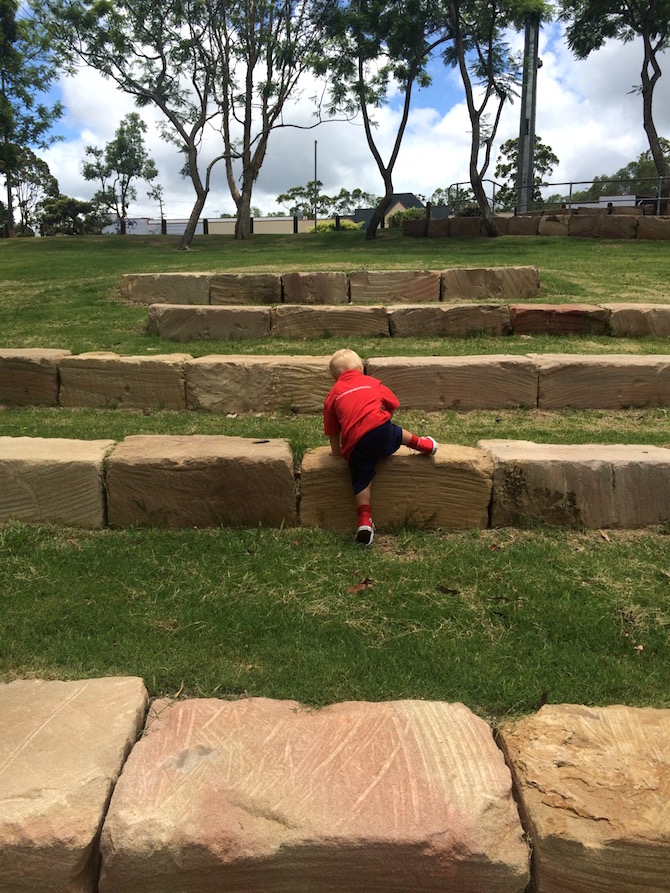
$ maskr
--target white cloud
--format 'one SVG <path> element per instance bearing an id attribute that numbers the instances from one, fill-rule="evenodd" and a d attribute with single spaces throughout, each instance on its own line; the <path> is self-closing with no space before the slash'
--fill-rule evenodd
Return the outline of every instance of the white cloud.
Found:
<path id="1" fill-rule="evenodd" d="M 554 183 L 589 180 L 596 175 L 614 172 L 649 148 L 642 125 L 642 99 L 630 89 L 638 83 L 643 51 L 639 40 L 626 44 L 611 41 L 584 61 L 575 60 L 565 43 L 559 24 L 544 27 L 539 47 L 543 64 L 538 77 L 537 132 L 561 160 L 551 179 Z M 264 211 L 276 210 L 275 197 L 290 187 L 303 184 L 314 177 L 314 140 L 317 144 L 317 171 L 327 193 L 358 187 L 378 195 L 382 190 L 382 182 L 359 120 L 353 123 L 332 120 L 313 129 L 285 128 L 272 134 L 252 201 Z M 435 65 L 433 87 L 417 92 L 393 178 L 396 191 L 413 191 L 429 196 L 435 188 L 467 180 L 470 128 L 462 92 L 458 90 L 454 71 Z M 62 122 L 69 138 L 51 147 L 44 155 L 63 192 L 83 198 L 90 198 L 96 185 L 85 181 L 79 172 L 87 145 L 104 146 L 113 136 L 122 116 L 135 109 L 132 100 L 95 72 L 84 70 L 60 83 L 67 114 Z M 187 216 L 195 199 L 190 182 L 179 175 L 183 160 L 176 147 L 161 140 L 157 126 L 161 115 L 149 107 L 140 111 L 149 128 L 145 142 L 158 167 L 169 217 Z M 397 103 L 375 111 L 379 125 L 374 135 L 384 159 L 389 158 L 399 118 Z M 205 215 L 235 212 L 221 163 L 215 172 Z M 658 82 L 654 107 L 659 134 L 670 137 L 670 74 Z M 314 86 L 306 84 L 302 96 L 287 107 L 283 120 L 308 128 L 314 123 L 310 99 Z M 496 145 L 519 134 L 519 101 L 505 108 Z M 159 209 L 145 198 L 140 184 L 139 197 L 130 213 L 155 216 Z M 206 146 L 212 157 L 220 148 L 220 137 L 210 136 Z M 513 35 L 516 49 L 523 46 L 523 35 Z M 670 57 L 667 52 L 660 61 L 663 68 Z M 488 175 L 493 178 L 496 151 Z"/>

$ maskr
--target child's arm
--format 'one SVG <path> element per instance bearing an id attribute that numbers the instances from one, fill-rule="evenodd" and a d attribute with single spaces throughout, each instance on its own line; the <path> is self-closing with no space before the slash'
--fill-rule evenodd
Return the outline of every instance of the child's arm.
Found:
<path id="1" fill-rule="evenodd" d="M 340 433 L 336 434 L 330 435 L 329 436 L 331 451 L 332 455 L 337 457 L 341 456 L 340 441 Z"/>

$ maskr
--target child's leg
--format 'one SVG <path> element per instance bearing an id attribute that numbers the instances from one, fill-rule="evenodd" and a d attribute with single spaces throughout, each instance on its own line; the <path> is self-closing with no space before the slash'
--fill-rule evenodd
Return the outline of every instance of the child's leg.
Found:
<path id="1" fill-rule="evenodd" d="M 371 544 L 374 534 L 374 526 L 371 515 L 371 483 L 368 486 L 355 494 L 358 522 L 356 537 L 356 541 L 366 544 Z"/>
<path id="2" fill-rule="evenodd" d="M 402 444 L 422 453 L 429 455 L 433 455 L 436 453 L 438 446 L 437 442 L 431 437 L 427 436 L 418 436 L 402 428 L 402 435 L 401 440 Z"/>

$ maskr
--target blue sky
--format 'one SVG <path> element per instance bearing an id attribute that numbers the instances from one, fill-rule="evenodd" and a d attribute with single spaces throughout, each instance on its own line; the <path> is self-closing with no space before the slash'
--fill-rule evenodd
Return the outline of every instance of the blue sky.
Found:
<path id="1" fill-rule="evenodd" d="M 642 126 L 641 98 L 630 91 L 638 81 L 643 51 L 639 42 L 624 44 L 611 42 L 584 61 L 576 61 L 567 48 L 559 25 L 555 23 L 542 28 L 539 51 L 543 62 L 538 79 L 537 133 L 561 160 L 551 182 L 580 181 L 617 170 L 649 147 Z M 314 129 L 288 128 L 271 136 L 267 157 L 256 185 L 253 201 L 264 212 L 278 209 L 274 199 L 281 192 L 314 178 L 314 139 L 318 142 L 318 174 L 327 193 L 337 193 L 341 187 L 379 193 L 383 185 L 359 123 L 327 122 Z M 435 62 L 432 86 L 414 93 L 412 111 L 394 176 L 394 189 L 430 195 L 436 188 L 467 180 L 469 145 L 469 121 L 457 72 Z M 95 187 L 81 178 L 80 169 L 86 145 L 104 146 L 113 136 L 120 119 L 135 108 L 131 100 L 94 72 L 83 70 L 76 77 L 63 80 L 59 89 L 67 111 L 58 129 L 67 139 L 53 146 L 45 156 L 64 193 L 87 199 Z M 183 161 L 175 148 L 161 140 L 156 126 L 160 115 L 149 108 L 140 111 L 149 127 L 146 143 L 157 165 L 167 201 L 166 212 L 170 217 L 187 216 L 193 203 L 192 186 L 178 175 Z M 375 134 L 384 157 L 388 157 L 398 121 L 400 96 L 376 113 L 379 126 Z M 212 217 L 235 211 L 221 168 L 215 178 L 204 214 Z M 654 105 L 660 134 L 670 137 L 670 73 L 660 80 Z M 312 86 L 306 83 L 303 95 L 285 114 L 285 119 L 306 128 L 314 122 L 308 101 Z M 505 108 L 496 144 L 519 135 L 519 101 Z M 130 211 L 137 216 L 156 216 L 157 205 L 147 200 L 140 186 L 140 196 Z M 511 35 L 515 50 L 523 51 L 523 33 Z M 493 176 L 496 152 L 488 175 Z M 666 69 L 669 54 L 662 61 Z M 212 153 L 218 148 L 212 140 Z"/>

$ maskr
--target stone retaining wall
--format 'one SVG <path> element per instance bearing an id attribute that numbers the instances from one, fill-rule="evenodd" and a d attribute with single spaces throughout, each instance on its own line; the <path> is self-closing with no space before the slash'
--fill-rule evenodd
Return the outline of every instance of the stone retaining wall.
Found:
<path id="1" fill-rule="evenodd" d="M 22 679 L 0 686 L 0 802 L 0 888 L 15 893 L 253 893 L 350 893 L 353 889 L 374 893 L 466 891 L 470 893 L 667 893 L 670 870 L 670 834 L 666 811 L 670 796 L 670 710 L 547 704 L 531 717 L 505 722 L 497 732 L 462 704 L 424 701 L 346 702 L 308 710 L 296 702 L 260 698 L 163 700 L 150 705 L 142 679 L 122 677 L 65 682 Z"/>
<path id="2" fill-rule="evenodd" d="M 441 271 L 371 271 L 363 270 L 350 273 L 320 271 L 283 273 L 162 273 L 124 274 L 121 279 L 121 295 L 128 301 L 144 304 L 173 303 L 177 304 L 230 305 L 324 304 L 329 305 L 367 303 L 418 303 L 482 298 L 533 299 L 539 294 L 540 282 L 537 268 L 532 266 L 455 269 Z"/>
<path id="3" fill-rule="evenodd" d="M 256 339 L 271 337 L 297 339 L 327 337 L 465 337 L 483 333 L 494 336 L 538 334 L 561 335 L 611 335 L 615 337 L 667 337 L 670 333 L 670 305 L 629 303 L 596 305 L 583 305 L 459 303 L 408 303 L 397 307 L 340 305 L 327 306 L 281 305 L 276 307 L 220 306 L 160 303 L 149 305 L 146 328 L 149 334 L 173 341 Z"/>
<path id="4" fill-rule="evenodd" d="M 220 526 L 317 526 L 334 529 L 354 529 L 354 504 L 346 462 L 331 455 L 328 446 L 308 451 L 297 469 L 287 441 L 208 435 L 139 435 L 125 438 L 122 442 L 0 437 L 0 523 L 10 520 L 95 528 L 141 526 L 181 528 Z M 375 483 L 375 522 L 381 531 L 404 524 L 427 529 L 486 528 L 544 523 L 591 528 L 638 528 L 670 521 L 670 449 L 636 445 L 554 445 L 487 439 L 473 448 L 442 443 L 435 457 L 430 458 L 402 447 L 396 455 L 379 463 Z"/>
<path id="5" fill-rule="evenodd" d="M 494 216 L 494 220 L 501 236 L 564 236 L 584 238 L 670 240 L 670 217 L 641 215 L 637 208 L 614 207 L 612 215 L 605 209 L 595 209 L 581 208 L 568 211 L 544 214 L 537 213 L 513 216 L 506 215 Z M 466 237 L 471 238 L 486 235 L 480 217 L 466 218 L 451 217 L 439 220 L 409 220 L 403 222 L 403 235 L 412 237 L 451 238 Z"/>
<path id="6" fill-rule="evenodd" d="M 224 413 L 291 411 L 299 413 L 320 413 L 332 382 L 328 372 L 328 356 L 212 355 L 195 359 L 186 354 L 127 357 L 101 352 L 71 356 L 67 351 L 0 350 L 0 406 L 39 405 L 149 409 L 202 410 Z M 396 391 L 403 407 L 428 410 L 536 407 L 544 409 L 579 408 L 621 408 L 670 405 L 670 355 L 617 355 L 528 354 L 413 358 L 397 357 L 369 358 L 366 369 Z"/>

